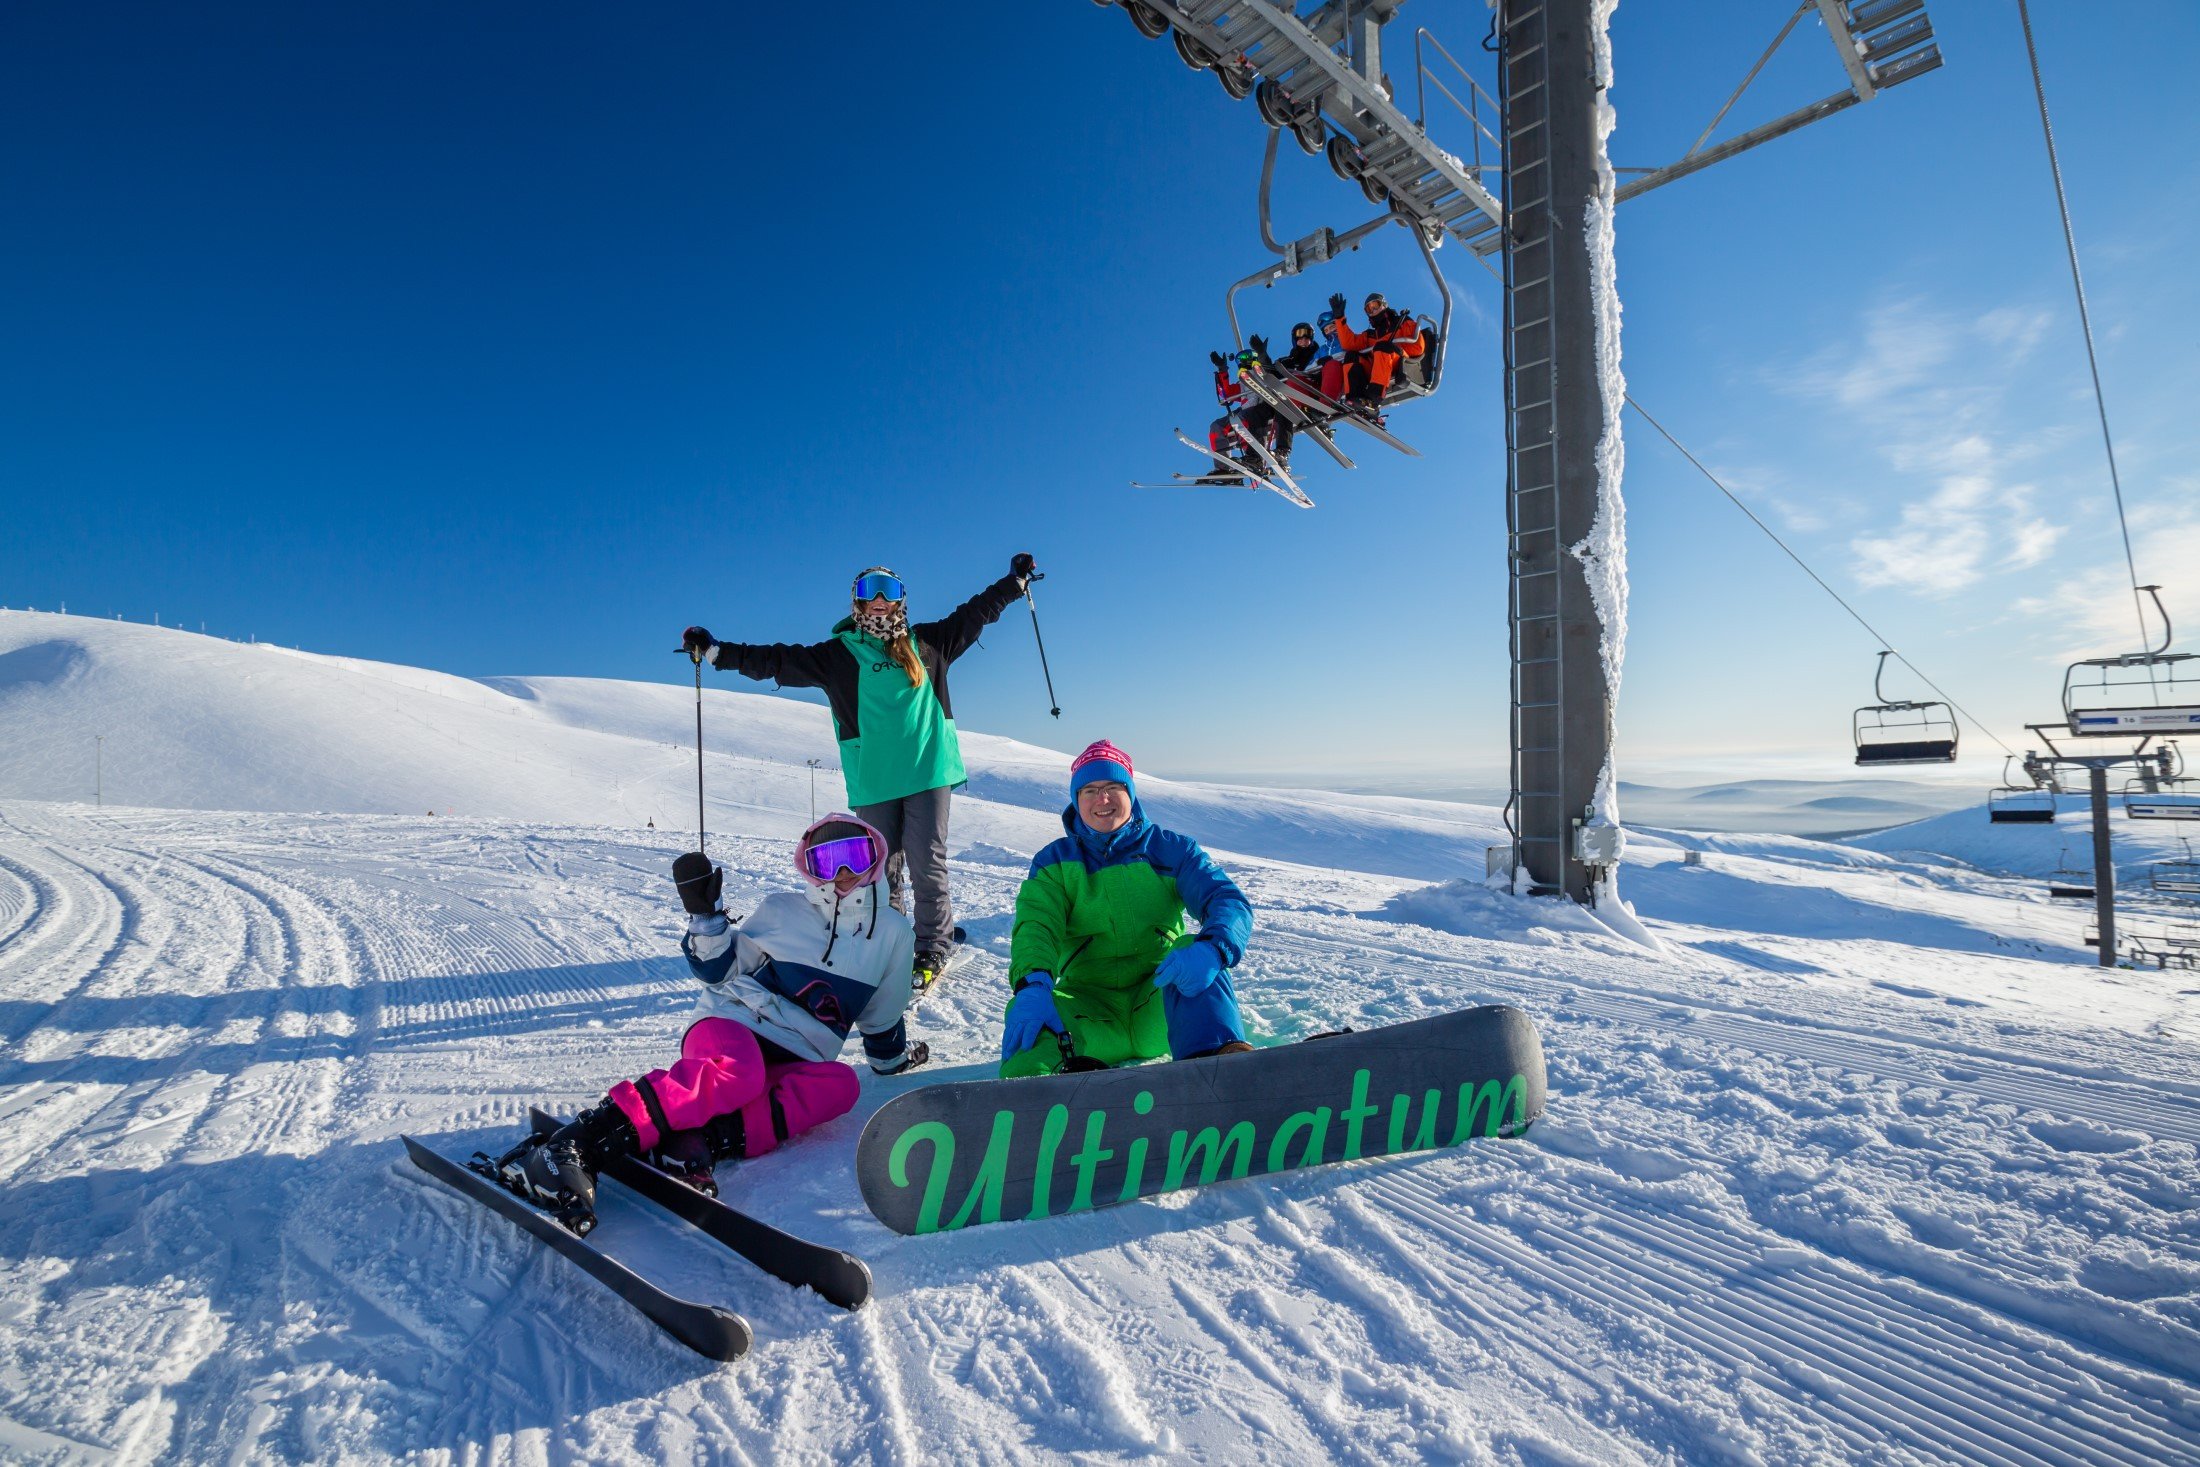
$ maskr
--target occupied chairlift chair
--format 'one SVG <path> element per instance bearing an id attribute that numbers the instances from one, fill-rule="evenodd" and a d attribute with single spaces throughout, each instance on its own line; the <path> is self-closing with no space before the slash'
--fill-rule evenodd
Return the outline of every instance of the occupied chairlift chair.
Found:
<path id="1" fill-rule="evenodd" d="M 2200 654 L 2169 652 L 2174 634 L 2156 585 L 2137 588 L 2150 594 L 2164 623 L 2164 640 L 2159 648 L 2111 657 L 2081 660 L 2067 668 L 2063 694 L 2064 716 L 2072 736 L 2121 737 L 2182 732 L 2200 733 Z"/>
<path id="2" fill-rule="evenodd" d="M 1990 823 L 2053 824 L 2056 816 L 2056 789 L 2051 778 L 2045 782 L 2036 781 L 2020 784 L 2011 777 L 2007 761 L 2005 761 L 2002 786 L 1989 791 L 1987 802 Z"/>
<path id="3" fill-rule="evenodd" d="M 1947 704 L 1936 701 L 1887 700 L 1881 687 L 1886 659 L 1894 653 L 1889 649 L 1881 651 L 1874 681 L 1875 704 L 1857 709 L 1853 721 L 1857 765 L 1871 767 L 1955 762 L 1957 756 L 1959 731 L 1953 715 Z"/>

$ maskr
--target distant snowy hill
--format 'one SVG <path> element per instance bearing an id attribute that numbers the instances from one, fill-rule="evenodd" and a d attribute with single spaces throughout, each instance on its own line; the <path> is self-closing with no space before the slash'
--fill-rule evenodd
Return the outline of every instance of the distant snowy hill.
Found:
<path id="1" fill-rule="evenodd" d="M 0 798 L 91 801 L 97 786 L 107 804 L 178 809 L 440 815 L 683 829 L 694 822 L 694 692 L 675 685 L 554 677 L 478 679 L 86 617 L 9 610 L 0 620 Z M 1226 851 L 1323 867 L 1424 877 L 1482 872 L 1484 847 L 1504 838 L 1497 810 L 1428 800 L 1235 787 L 1140 776 L 1148 813 Z M 712 829 L 751 834 L 792 834 L 810 811 L 810 758 L 822 760 L 816 782 L 820 810 L 844 802 L 829 714 L 821 706 L 726 687 L 740 680 L 707 672 L 703 709 L 707 814 Z M 970 787 L 955 806 L 953 846 L 982 841 L 1025 856 L 1059 834 L 1070 753 L 965 731 Z"/>

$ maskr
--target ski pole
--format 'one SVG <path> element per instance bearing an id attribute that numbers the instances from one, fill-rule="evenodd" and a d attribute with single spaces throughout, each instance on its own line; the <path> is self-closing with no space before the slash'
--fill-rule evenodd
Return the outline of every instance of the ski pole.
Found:
<path id="1" fill-rule="evenodd" d="M 690 656 L 694 664 L 696 693 L 697 763 L 698 851 L 705 850 L 704 779 L 702 733 L 702 708 L 701 649 L 674 649 Z"/>
<path id="2" fill-rule="evenodd" d="M 1061 713 L 1052 685 L 1034 600 L 1030 589 L 1031 583 L 1044 578 L 1044 574 L 1034 570 L 1026 579 L 1024 594 L 1033 621 L 1035 638 L 1042 663 L 1042 670 L 1049 696 L 1051 716 L 1058 719 Z"/>

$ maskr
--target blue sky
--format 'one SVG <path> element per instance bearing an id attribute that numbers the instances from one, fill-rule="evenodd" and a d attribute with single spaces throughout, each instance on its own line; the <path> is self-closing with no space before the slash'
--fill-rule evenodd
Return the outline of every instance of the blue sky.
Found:
<path id="1" fill-rule="evenodd" d="M 1457 248 L 1442 252 L 1459 302 L 1446 392 L 1393 418 L 1424 460 L 1368 447 L 1352 475 L 1305 458 L 1316 512 L 1248 496 L 1126 488 L 1196 464 L 1168 433 L 1211 417 L 1204 354 L 1225 341 L 1222 288 L 1264 261 L 1252 212 L 1264 129 L 1116 11 L 1075 4 L 1010 8 L 977 25 L 901 5 L 757 16 L 725 6 L 383 6 L 17 7 L 0 48 L 0 602 L 151 620 L 468 673 L 682 678 L 669 649 L 690 620 L 746 641 L 821 638 L 856 568 L 884 561 L 912 580 L 917 615 L 940 614 L 1029 548 L 1051 574 L 1038 590 L 1064 720 L 1049 721 L 1028 619 L 1016 611 L 955 672 L 965 725 L 1071 747 L 1105 734 L 1160 770 L 1467 784 L 1496 780 L 1504 762 L 1503 477 L 1495 282 Z M 2014 4 L 1939 0 L 1942 72 L 1622 208 L 1619 257 L 1629 388 L 1955 695 L 2004 734 L 2052 709 L 2059 659 L 2136 640 Z M 2145 574 L 2200 631 L 2193 412 L 2196 115 L 2181 100 L 2200 13 L 2186 3 L 2042 4 L 2034 7 Z M 1621 722 L 1623 772 L 1639 777 L 1844 773 L 1848 710 L 1868 692 L 1875 647 L 1636 419 L 1627 462 L 1634 605 Z M 1683 152 L 1787 14 L 1782 3 L 1624 4 L 1615 21 L 1615 162 L 1652 165 Z M 1434 307 L 1418 258 L 1395 229 L 1366 251 L 1245 302 L 1251 321 L 1279 332 L 1336 289 Z M 1838 66 L 1812 18 L 1734 113 L 1740 127 L 1839 89 Z M 1357 192 L 1287 146 L 1276 201 L 1285 232 L 1365 218 Z M 1418 0 L 1404 16 L 1478 59 L 1482 4 Z M 2000 756 L 1968 733 L 1962 779 L 1990 780 Z"/>

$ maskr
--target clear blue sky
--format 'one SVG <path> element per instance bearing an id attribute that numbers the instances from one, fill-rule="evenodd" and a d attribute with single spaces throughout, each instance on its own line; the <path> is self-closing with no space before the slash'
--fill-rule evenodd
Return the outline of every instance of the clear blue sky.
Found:
<path id="1" fill-rule="evenodd" d="M 704 5 L 16 6 L 0 41 L 0 603 L 149 619 L 460 672 L 682 678 L 669 650 L 690 620 L 737 640 L 821 638 L 856 568 L 884 561 L 912 580 L 918 615 L 939 614 L 1031 549 L 1064 721 L 1049 722 L 1028 620 L 1014 612 L 955 673 L 965 725 L 1072 747 L 1104 734 L 1174 772 L 1403 772 L 1433 784 L 1493 779 L 1504 763 L 1503 487 L 1495 283 L 1456 247 L 1442 252 L 1460 302 L 1447 392 L 1394 415 L 1423 461 L 1367 446 L 1353 475 L 1303 457 L 1318 511 L 1216 492 L 1141 493 L 1125 483 L 1197 465 L 1168 435 L 1212 416 L 1204 354 L 1224 341 L 1222 287 L 1264 261 L 1252 214 L 1263 128 L 1116 11 L 1070 2 L 967 14 L 897 4 L 773 12 Z M 2051 708 L 2058 656 L 2135 641 L 2014 4 L 1937 0 L 1944 71 L 1622 209 L 1618 236 L 1629 386 L 1944 684 L 2004 731 Z M 2200 635 L 2193 414 L 2197 117 L 2186 96 L 2200 10 L 2186 3 L 2035 6 L 2146 576 L 2168 581 Z M 1633 418 L 1627 470 L 1635 606 L 1621 724 L 1624 773 L 1842 773 L 1848 710 L 1868 689 L 1874 646 Z M 1787 13 L 1783 0 L 1676 7 L 1625 0 L 1615 20 L 1617 163 L 1657 164 L 1683 151 Z M 1419 261 L 1396 230 L 1378 246 L 1248 302 L 1253 322 L 1279 332 L 1334 289 L 1434 307 Z M 1734 114 L 1740 126 L 1839 89 L 1838 67 L 1811 18 Z M 1366 217 L 1357 192 L 1287 146 L 1277 205 L 1289 233 Z M 1474 60 L 1488 12 L 1469 0 L 1415 0 L 1404 14 Z"/>

